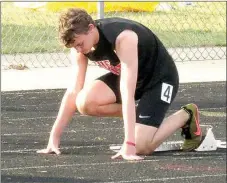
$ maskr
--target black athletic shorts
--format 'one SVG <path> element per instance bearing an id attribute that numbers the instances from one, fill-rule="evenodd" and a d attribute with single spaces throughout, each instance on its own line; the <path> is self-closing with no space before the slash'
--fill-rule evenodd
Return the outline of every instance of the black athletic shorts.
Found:
<path id="1" fill-rule="evenodd" d="M 153 86 L 146 90 L 142 93 L 137 93 L 138 91 L 135 92 L 135 96 L 139 96 L 139 98 L 134 99 L 139 101 L 138 102 L 136 110 L 136 122 L 139 123 L 150 126 L 153 126 L 158 128 L 162 122 L 168 109 L 170 105 L 173 101 L 177 93 L 179 84 L 179 79 L 177 71 L 176 72 L 171 74 L 171 80 L 170 77 L 166 77 L 166 79 L 162 79 L 161 81 L 157 83 Z M 116 101 L 117 103 L 121 103 L 120 85 L 120 76 L 116 75 L 112 73 L 108 73 L 96 79 L 102 81 L 108 85 L 116 95 Z"/>

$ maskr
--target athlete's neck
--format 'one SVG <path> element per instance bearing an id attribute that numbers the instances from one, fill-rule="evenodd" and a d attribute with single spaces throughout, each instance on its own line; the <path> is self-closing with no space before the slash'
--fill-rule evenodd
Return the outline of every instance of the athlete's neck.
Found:
<path id="1" fill-rule="evenodd" d="M 99 36 L 100 38 L 98 29 L 96 26 L 94 32 L 95 40 L 94 38 L 95 42 L 94 40 L 94 44 L 93 48 L 96 49 L 99 41 Z"/>

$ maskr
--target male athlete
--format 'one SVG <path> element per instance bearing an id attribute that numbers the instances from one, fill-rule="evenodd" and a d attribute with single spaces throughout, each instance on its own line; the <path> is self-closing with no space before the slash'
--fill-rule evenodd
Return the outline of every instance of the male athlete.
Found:
<path id="1" fill-rule="evenodd" d="M 124 125 L 124 138 L 122 148 L 113 158 L 122 158 L 128 160 L 139 160 L 143 158 L 138 155 L 149 155 L 164 141 L 177 130 L 181 127 L 185 140 L 182 149 L 185 151 L 189 151 L 198 147 L 201 141 L 202 136 L 199 121 L 198 107 L 194 104 L 189 104 L 184 106 L 177 112 L 165 119 L 165 115 L 170 105 L 173 101 L 177 93 L 179 82 L 178 73 L 174 62 L 164 46 L 155 34 L 145 26 L 137 22 L 131 20 L 120 18 L 106 18 L 97 20 L 93 20 L 84 9 L 71 8 L 61 15 L 59 28 L 60 38 L 63 43 L 66 47 L 71 48 L 72 60 L 74 71 L 71 80 L 71 85 L 67 90 L 62 100 L 58 115 L 51 131 L 47 148 L 37 151 L 44 154 L 53 153 L 60 154 L 59 147 L 60 139 L 63 130 L 69 122 L 77 109 L 82 114 L 94 116 L 114 116 L 123 117 Z M 94 61 L 100 66 L 109 70 L 110 72 L 96 79 L 91 85 L 84 87 L 85 78 L 88 60 Z M 137 107 L 135 104 L 135 100 L 139 100 Z"/>

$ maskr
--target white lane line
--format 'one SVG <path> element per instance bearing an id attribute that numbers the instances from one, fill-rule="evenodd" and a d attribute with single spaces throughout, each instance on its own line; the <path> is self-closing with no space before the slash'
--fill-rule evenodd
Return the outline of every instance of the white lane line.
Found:
<path id="1" fill-rule="evenodd" d="M 10 121 L 22 121 L 29 120 L 44 119 L 49 119 L 56 118 L 56 116 L 48 116 L 44 117 L 38 117 L 24 118 L 6 118 L 8 117 L 2 118 L 2 123 L 6 123 Z M 206 122 L 202 123 L 205 125 L 210 125 L 219 124 L 221 123 L 214 123 L 216 122 L 210 123 L 212 122 L 208 123 L 210 122 L 207 123 Z M 80 118 L 82 116 L 82 117 L 87 115 L 81 115 L 80 114 Z M 170 110 L 170 114 L 171 112 L 172 111 L 177 111 L 175 110 Z M 218 109 L 216 108 L 208 108 L 211 109 Z M 221 108 L 225 108 L 227 107 L 223 107 Z"/>
<path id="2" fill-rule="evenodd" d="M 26 118 L 27 117 L 23 118 L 10 118 L 4 117 L 4 119 L 1 119 L 2 123 L 6 123 L 6 124 L 12 121 L 19 121 L 32 120 L 41 119 L 56 118 L 56 116 L 46 116 L 42 117 L 32 117 L 28 118 L 30 117 Z M 209 125 L 216 124 L 220 124 L 220 122 L 204 122 L 201 124 L 206 125 L 206 124 Z M 90 116 L 80 115 L 79 117 L 92 117 Z"/>
<path id="3" fill-rule="evenodd" d="M 2 92 L 1 96 L 2 95 L 16 95 L 14 94 L 18 95 L 31 94 L 37 93 L 39 94 L 48 93 L 64 93 L 65 89 L 38 89 L 34 90 L 29 90 L 17 91 L 11 92 L 13 91 L 8 91 Z M 202 83 L 196 84 L 195 85 L 204 86 L 213 85 L 210 82 Z M 180 86 L 186 86 L 190 85 L 195 86 L 193 85 L 195 84 L 182 83 L 180 83 Z M 226 83 L 223 81 L 219 81 L 218 80 L 217 85 L 223 85 Z"/>
<path id="4" fill-rule="evenodd" d="M 55 92 L 53 93 L 57 94 L 55 93 L 63 93 L 64 95 L 64 90 L 60 89 L 62 90 L 58 90 L 50 89 L 52 91 L 47 90 L 37 91 L 30 90 L 32 91 L 25 91 L 25 90 L 21 92 L 16 92 L 18 91 L 13 92 L 9 92 L 5 91 L 7 92 L 2 92 L 3 97 L 5 95 L 17 95 L 32 94 L 36 94 L 34 93 L 38 94 L 51 93 Z"/>
<path id="5" fill-rule="evenodd" d="M 76 149 L 87 148 L 94 148 L 105 147 L 109 148 L 112 144 L 107 144 L 109 145 L 95 145 L 79 146 L 68 146 L 60 148 L 60 150 Z M 41 150 L 39 149 L 20 149 L 16 150 L 7 150 L 3 151 L 2 149 L 1 153 L 23 153 L 36 152 L 37 150 Z M 209 156 L 209 151 L 208 153 L 204 152 L 203 151 L 203 155 L 208 154 Z M 219 138 L 220 140 L 224 140 L 222 139 L 226 140 L 225 138 L 221 139 Z M 36 141 L 34 144 L 37 143 Z"/>
<path id="6" fill-rule="evenodd" d="M 27 136 L 27 135 L 38 135 L 38 134 L 46 134 L 51 132 L 39 132 L 39 133 L 11 133 L 11 134 L 3 134 L 1 135 L 3 137 L 3 136 L 20 136 L 21 135 L 21 136 L 24 136 L 24 135 Z M 71 133 L 71 132 L 67 132 L 67 133 Z M 65 132 L 66 133 L 66 132 Z"/>
<path id="7" fill-rule="evenodd" d="M 107 128 L 103 129 L 91 128 L 85 128 L 87 129 L 75 130 L 77 131 L 73 130 L 69 131 L 64 131 L 64 133 L 76 133 L 81 132 L 96 131 L 109 131 L 118 130 L 122 130 L 122 128 Z M 32 135 L 47 134 L 47 133 L 49 134 L 50 132 L 40 132 L 34 133 L 36 132 L 32 133 L 31 132 L 29 133 L 15 133 L 5 134 L 1 134 L 2 138 L 4 136 L 18 136 L 22 135 L 20 136 Z"/>
<path id="8" fill-rule="evenodd" d="M 33 107 L 44 106 L 59 105 L 61 104 L 58 102 L 50 102 L 52 103 L 38 104 L 27 104 L 18 106 L 18 108 L 25 107 Z M 1 108 L 5 109 L 10 108 L 15 108 L 15 105 L 11 105 L 9 106 L 4 106 Z"/>
<path id="9" fill-rule="evenodd" d="M 25 167 L 20 167 L 8 168 L 4 168 L 0 170 L 2 171 L 17 170 L 33 169 L 51 168 L 67 167 L 71 167 L 86 166 L 90 166 L 105 165 L 123 164 L 128 163 L 125 161 L 119 161 L 117 162 L 108 162 L 98 163 L 82 164 L 67 164 L 69 165 L 65 164 L 61 165 L 43 166 L 39 166 Z M 147 160 L 150 161 L 154 162 L 157 161 L 161 161 L 159 160 Z M 135 162 L 130 162 L 133 163 Z"/>
<path id="10" fill-rule="evenodd" d="M 75 149 L 88 148 L 103 147 L 108 147 L 109 149 L 109 145 L 90 145 L 88 146 L 75 146 L 63 147 L 59 149 L 62 150 Z M 17 150 L 11 150 L 1 151 L 1 153 L 17 153 L 32 152 L 36 152 L 37 150 L 41 150 L 39 149 L 21 149 Z"/>
<path id="11" fill-rule="evenodd" d="M 106 165 L 124 164 L 134 164 L 138 163 L 138 161 L 129 161 L 131 162 L 125 161 L 119 161 L 115 162 L 109 162 L 97 163 L 79 164 L 68 164 L 58 165 L 40 166 L 22 167 L 3 168 L 0 170 L 3 171 L 20 170 L 35 169 L 51 168 L 68 167 L 88 166 Z M 195 160 L 202 159 L 206 159 L 209 157 L 193 157 L 185 158 L 175 157 L 177 158 L 172 158 L 172 160 Z M 144 160 L 139 162 L 140 163 L 154 162 L 165 161 L 169 161 L 169 159 L 165 159 L 161 158 L 163 159 L 153 160 Z M 216 159 L 221 158 L 223 156 L 216 156 Z"/>
<path id="12" fill-rule="evenodd" d="M 94 128 L 87 128 L 74 131 L 76 130 L 64 131 L 64 133 L 77 133 L 81 132 L 96 131 L 109 131 L 118 130 L 122 130 L 122 128 L 106 128 L 102 129 Z M 30 132 L 28 133 L 9 133 L 1 134 L 2 137 L 7 136 L 20 136 L 33 135 L 48 134 L 51 132 Z M 223 140 L 226 138 L 224 137 L 218 137 L 218 139 Z M 176 135 L 178 134 L 173 134 Z"/>
<path id="13" fill-rule="evenodd" d="M 26 118 L 27 117 L 23 118 L 9 118 L 5 117 L 0 121 L 22 121 L 27 120 L 42 119 L 55 118 L 58 116 L 47 116 L 45 117 L 34 117 L 28 118 L 30 117 Z M 208 123 L 204 122 L 203 124 L 216 124 L 216 123 L 210 123 L 212 122 Z M 80 117 L 84 117 L 87 115 L 80 115 Z M 88 116 L 86 117 L 90 117 L 92 116 Z M 2 123 L 6 123 L 8 122 L 4 122 Z M 217 125 L 218 124 L 220 123 L 217 123 Z"/>
<path id="14" fill-rule="evenodd" d="M 189 176 L 173 177 L 158 178 L 142 179 L 135 180 L 125 181 L 118 181 L 102 182 L 103 183 L 124 183 L 139 182 L 144 182 L 159 181 L 177 180 L 178 179 L 194 179 L 199 178 L 214 177 L 219 177 L 226 176 L 226 174 L 218 174 L 214 175 L 213 173 L 212 175 L 206 174 L 202 174 L 204 175 L 193 176 Z"/>
<path id="15" fill-rule="evenodd" d="M 1 120 L 1 121 L 5 120 L 10 121 L 21 121 L 28 120 L 41 119 L 55 118 L 57 117 L 55 116 L 49 116 L 45 117 L 40 117 L 26 118 L 12 118 L 14 119 L 6 118 Z"/>
<path id="16" fill-rule="evenodd" d="M 42 119 L 55 118 L 58 116 L 47 116 L 45 117 L 38 117 L 24 118 L 8 118 L 4 117 L 6 118 L 1 120 L 1 121 L 6 120 L 8 121 L 6 123 L 10 121 L 22 121 L 27 120 Z M 87 115 L 80 115 L 80 117 L 84 117 Z"/>
<path id="17" fill-rule="evenodd" d="M 28 107 L 32 106 L 33 107 L 41 106 L 45 106 L 49 105 L 47 106 L 56 105 L 60 105 L 60 103 L 58 102 L 53 102 L 49 104 L 48 103 L 46 104 L 30 104 L 20 105 L 19 108 L 22 107 Z M 215 110 L 216 109 L 222 109 L 227 107 L 220 107 L 218 108 L 204 108 L 200 108 L 200 111 L 204 112 L 202 111 L 206 111 L 208 110 L 207 109 L 211 110 L 210 109 L 212 110 L 213 109 Z M 4 106 L 3 109 L 7 108 L 16 107 L 11 105 L 9 106 Z M 175 110 L 171 109 L 170 108 L 169 113 L 177 111 L 177 109 Z M 219 112 L 217 111 L 209 111 L 207 112 Z M 223 110 L 222 112 L 224 112 Z"/>

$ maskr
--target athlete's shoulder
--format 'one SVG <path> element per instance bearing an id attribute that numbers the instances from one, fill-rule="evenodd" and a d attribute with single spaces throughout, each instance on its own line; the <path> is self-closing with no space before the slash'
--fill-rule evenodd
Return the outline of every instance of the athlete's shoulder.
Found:
<path id="1" fill-rule="evenodd" d="M 133 20 L 128 19 L 119 17 L 109 17 L 107 18 L 97 19 L 94 21 L 98 24 L 110 24 L 115 23 L 113 24 L 120 23 L 128 23 L 132 24 L 136 24 L 140 23 Z"/>

